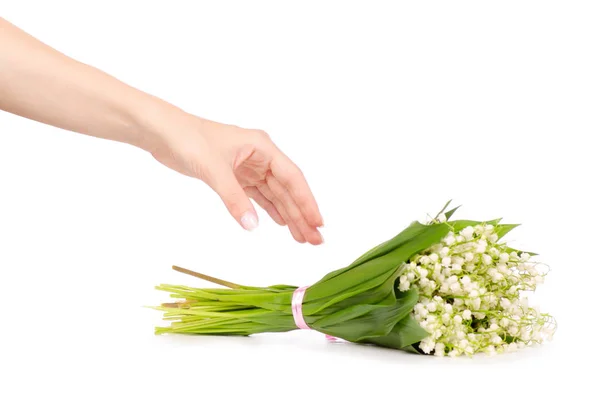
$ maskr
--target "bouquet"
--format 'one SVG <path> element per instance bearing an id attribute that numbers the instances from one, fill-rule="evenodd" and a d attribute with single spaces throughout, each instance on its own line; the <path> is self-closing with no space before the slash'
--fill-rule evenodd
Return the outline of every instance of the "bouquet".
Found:
<path id="1" fill-rule="evenodd" d="M 534 291 L 548 273 L 539 262 L 534 261 L 536 254 L 511 248 L 501 239 L 518 225 L 501 223 L 500 219 L 488 221 L 450 220 L 458 207 L 446 212 L 447 205 L 427 223 L 414 222 L 396 236 L 368 251 L 347 267 L 333 271 L 309 287 L 282 285 L 255 287 L 236 284 L 177 267 L 173 269 L 225 287 L 200 289 L 186 286 L 161 284 L 156 289 L 168 292 L 178 300 L 154 308 L 163 312 L 169 326 L 156 328 L 156 334 L 238 335 L 245 336 L 267 332 L 283 332 L 299 329 L 312 329 L 323 333 L 329 337 L 354 343 L 375 345 L 417 353 L 444 356 L 472 355 L 481 351 L 491 355 L 520 348 L 551 339 L 556 329 L 556 322 L 551 316 L 528 304 L 526 293 Z"/>

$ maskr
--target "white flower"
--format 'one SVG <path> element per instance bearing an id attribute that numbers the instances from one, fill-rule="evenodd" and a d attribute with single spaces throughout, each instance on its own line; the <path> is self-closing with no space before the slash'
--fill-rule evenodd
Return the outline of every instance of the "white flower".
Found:
<path id="1" fill-rule="evenodd" d="M 419 346 L 423 351 L 424 353 L 429 354 L 434 348 L 435 344 L 432 338 L 430 337 L 420 342 Z"/>
<path id="2" fill-rule="evenodd" d="M 464 310 L 462 314 L 462 318 L 466 320 L 467 320 L 471 319 L 472 315 L 471 316 L 471 311 L 467 309 L 468 310 Z"/>
<path id="3" fill-rule="evenodd" d="M 496 349 L 493 345 L 488 345 L 484 350 L 487 355 L 492 356 L 497 354 Z"/>
<path id="4" fill-rule="evenodd" d="M 410 282 L 406 281 L 402 282 L 400 282 L 399 289 L 401 291 L 405 291 L 409 290 L 410 286 Z"/>
<path id="5" fill-rule="evenodd" d="M 451 292 L 456 293 L 460 292 L 460 284 L 457 282 L 450 284 L 450 288 Z"/>
<path id="6" fill-rule="evenodd" d="M 473 236 L 475 230 L 474 229 L 472 226 L 469 226 L 465 228 L 460 232 L 463 237 L 467 240 L 471 240 Z"/>
<path id="7" fill-rule="evenodd" d="M 462 322 L 462 317 L 459 315 L 455 315 L 453 319 L 456 324 L 461 324 Z"/>
<path id="8" fill-rule="evenodd" d="M 446 267 L 450 266 L 451 262 L 451 258 L 447 256 L 443 258 L 441 263 L 442 265 L 442 266 Z"/>
<path id="9" fill-rule="evenodd" d="M 440 357 L 445 355 L 445 347 L 443 343 L 436 343 L 435 348 L 435 356 L 440 356 Z"/>
<path id="10" fill-rule="evenodd" d="M 504 252 L 499 255 L 499 261 L 503 263 L 507 263 L 509 260 L 509 255 L 506 253 Z"/>
<path id="11" fill-rule="evenodd" d="M 453 256 L 451 259 L 453 264 L 457 264 L 462 266 L 463 265 L 465 261 L 464 258 L 463 258 L 459 256 Z"/>
<path id="12" fill-rule="evenodd" d="M 529 260 L 530 258 L 530 254 L 526 253 L 522 253 L 520 257 L 521 260 L 525 262 Z"/>
<path id="13" fill-rule="evenodd" d="M 502 308 L 506 310 L 510 308 L 512 305 L 512 303 L 506 298 L 504 297 L 500 299 L 500 304 Z"/>
<path id="14" fill-rule="evenodd" d="M 450 322 L 451 316 L 449 313 L 444 313 L 441 318 L 443 323 L 446 325 Z"/>
<path id="15" fill-rule="evenodd" d="M 437 253 L 433 253 L 429 255 L 430 260 L 434 263 L 438 262 L 439 260 L 439 255 Z"/>
<path id="16" fill-rule="evenodd" d="M 446 243 L 449 246 L 453 245 L 456 241 L 456 239 L 453 233 L 451 232 L 450 232 L 447 237 L 443 240 L 445 244 Z"/>
<path id="17" fill-rule="evenodd" d="M 528 308 L 529 306 L 529 301 L 527 297 L 522 297 L 519 299 L 519 303 L 521 307 Z"/>
<path id="18" fill-rule="evenodd" d="M 483 253 L 486 251 L 487 247 L 487 241 L 483 239 L 482 239 L 477 242 L 476 253 Z"/>
<path id="19" fill-rule="evenodd" d="M 434 302 L 430 302 L 427 306 L 428 311 L 432 312 L 436 311 L 437 307 L 437 304 Z"/>
<path id="20" fill-rule="evenodd" d="M 468 262 L 472 261 L 474 257 L 473 253 L 469 252 L 467 252 L 463 254 L 465 260 Z"/>
<path id="21" fill-rule="evenodd" d="M 455 357 L 459 355 L 459 353 L 456 349 L 451 351 L 448 354 L 448 356 L 453 357 Z"/>
<path id="22" fill-rule="evenodd" d="M 492 262 L 492 258 L 491 256 L 487 254 L 483 254 L 482 256 L 482 260 L 485 265 L 490 265 Z"/>
<path id="23" fill-rule="evenodd" d="M 503 341 L 501 337 L 496 334 L 493 334 L 490 341 L 491 341 L 491 343 L 498 345 L 502 343 Z"/>

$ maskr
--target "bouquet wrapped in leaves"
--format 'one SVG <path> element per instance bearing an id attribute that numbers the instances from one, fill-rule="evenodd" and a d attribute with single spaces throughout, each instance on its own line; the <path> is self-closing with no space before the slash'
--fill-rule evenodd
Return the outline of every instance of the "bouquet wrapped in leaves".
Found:
<path id="1" fill-rule="evenodd" d="M 414 222 L 395 237 L 368 251 L 347 267 L 333 271 L 308 288 L 285 285 L 258 287 L 239 285 L 180 268 L 174 269 L 226 287 L 204 289 L 164 284 L 156 287 L 181 300 L 156 307 L 171 325 L 156 328 L 156 333 L 215 335 L 249 335 L 267 332 L 284 332 L 302 328 L 309 328 L 349 342 L 369 344 L 439 356 L 510 351 L 551 338 L 556 326 L 552 317 L 528 305 L 525 292 L 534 290 L 547 274 L 530 258 L 536 254 L 511 249 L 500 240 L 518 225 L 502 224 L 500 220 L 485 221 L 450 220 L 457 208 L 447 211 L 445 207 L 430 223 Z"/>

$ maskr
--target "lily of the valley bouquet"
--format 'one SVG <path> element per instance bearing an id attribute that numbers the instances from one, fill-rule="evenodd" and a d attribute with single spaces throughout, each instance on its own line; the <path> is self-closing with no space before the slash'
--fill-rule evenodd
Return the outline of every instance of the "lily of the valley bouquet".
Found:
<path id="1" fill-rule="evenodd" d="M 517 226 L 494 220 L 484 222 L 465 220 L 450 221 L 457 208 L 446 212 L 446 207 L 428 223 L 414 222 L 398 235 L 367 252 L 347 267 L 331 272 L 309 287 L 282 285 L 259 287 L 239 285 L 180 268 L 175 269 L 226 287 L 202 289 L 176 285 L 161 285 L 156 288 L 180 300 L 154 308 L 163 311 L 169 326 L 155 328 L 158 334 L 168 333 L 210 335 L 249 335 L 267 332 L 283 332 L 298 329 L 313 329 L 333 338 L 355 343 L 368 344 L 438 356 L 472 355 L 479 352 L 493 354 L 514 350 L 552 338 L 557 325 L 551 316 L 529 305 L 526 295 L 542 283 L 547 272 L 535 258 L 535 254 L 511 248 L 501 239 Z"/>

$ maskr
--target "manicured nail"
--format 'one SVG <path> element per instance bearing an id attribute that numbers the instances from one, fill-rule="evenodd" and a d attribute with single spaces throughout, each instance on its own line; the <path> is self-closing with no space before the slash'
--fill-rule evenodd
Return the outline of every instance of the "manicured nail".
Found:
<path id="1" fill-rule="evenodd" d="M 241 220 L 241 224 L 243 228 L 249 231 L 256 229 L 258 225 L 258 221 L 256 216 L 251 212 L 247 212 L 242 216 Z"/>

